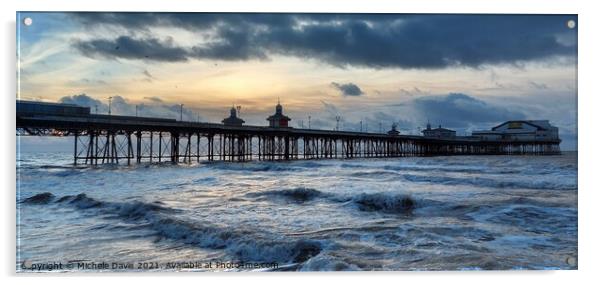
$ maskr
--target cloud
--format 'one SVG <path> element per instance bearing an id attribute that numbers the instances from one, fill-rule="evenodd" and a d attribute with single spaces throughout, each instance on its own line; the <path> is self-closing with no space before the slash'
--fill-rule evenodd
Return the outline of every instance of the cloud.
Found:
<path id="1" fill-rule="evenodd" d="M 395 110 L 386 112 L 376 110 L 372 112 L 351 112 L 342 110 L 334 104 L 325 101 L 321 101 L 324 111 L 318 116 L 312 116 L 312 128 L 327 129 L 336 129 L 336 118 L 339 117 L 339 129 L 346 131 L 359 131 L 361 126 L 364 131 L 375 132 L 388 131 L 393 123 L 398 124 L 400 130 L 413 130 L 416 125 L 408 119 L 402 117 L 401 113 Z"/>
<path id="2" fill-rule="evenodd" d="M 422 90 L 417 87 L 413 87 L 413 89 L 408 89 L 400 88 L 399 91 L 402 95 L 408 96 L 423 95 L 430 95 L 430 92 L 428 91 Z"/>
<path id="3" fill-rule="evenodd" d="M 293 14 L 275 13 L 271 14 L 267 13 L 179 13 L 126 12 L 77 12 L 75 13 L 65 13 L 71 18 L 89 27 L 101 25 L 105 25 L 125 27 L 132 29 L 148 31 L 148 28 L 158 26 L 178 27 L 186 30 L 197 31 L 200 29 L 208 29 L 217 26 L 237 26 L 248 25 L 287 26 L 293 24 Z"/>
<path id="4" fill-rule="evenodd" d="M 101 101 L 88 96 L 85 94 L 80 94 L 78 95 L 66 96 L 59 99 L 59 103 L 73 104 L 85 107 L 90 107 L 93 114 L 98 108 L 98 112 L 103 113 L 108 111 L 108 105 L 106 105 Z"/>
<path id="5" fill-rule="evenodd" d="M 167 41 L 153 38 L 137 39 L 123 35 L 113 40 L 79 41 L 75 46 L 86 55 L 93 56 L 161 61 L 184 61 L 192 58 L 236 61 L 257 59 L 263 60 L 272 55 L 284 55 L 313 60 L 341 67 L 354 66 L 377 68 L 409 68 L 434 69 L 456 66 L 478 67 L 488 64 L 519 64 L 525 61 L 549 59 L 557 56 L 576 56 L 576 30 L 566 28 L 566 20 L 576 20 L 576 16 L 566 15 L 430 15 L 318 14 L 253 14 L 183 13 L 84 13 L 72 14 L 72 18 L 90 27 L 102 25 L 119 25 L 131 32 L 148 34 L 149 27 L 173 27 L 196 32 L 202 31 L 212 33 L 191 48 L 178 47 Z"/>
<path id="6" fill-rule="evenodd" d="M 362 123 L 362 127 L 364 131 L 373 132 L 386 132 L 391 129 L 393 124 L 395 124 L 398 131 L 401 131 L 406 134 L 413 134 L 415 131 L 416 123 L 411 120 L 413 118 L 403 118 L 404 115 L 397 112 L 390 112 L 376 111 L 371 113 L 366 114 L 360 119 Z M 359 121 L 354 123 L 354 127 L 358 129 L 361 127 Z"/>
<path id="7" fill-rule="evenodd" d="M 100 85 L 105 85 L 109 84 L 105 81 L 100 79 L 92 79 L 86 78 L 82 78 L 78 80 L 69 81 L 68 84 L 76 86 L 81 86 Z"/>
<path id="8" fill-rule="evenodd" d="M 253 42 L 253 38 L 248 34 L 250 31 L 242 29 L 221 28 L 220 31 L 220 40 L 216 42 L 212 42 L 206 45 L 193 47 L 190 56 L 195 58 L 223 60 L 234 61 L 256 59 L 265 60 L 269 57 L 265 53 L 266 48 Z"/>
<path id="9" fill-rule="evenodd" d="M 150 97 L 144 97 L 144 99 L 148 100 L 155 103 L 163 103 L 163 100 L 161 98 L 154 96 Z"/>
<path id="10" fill-rule="evenodd" d="M 433 124 L 441 124 L 448 127 L 455 128 L 465 128 L 474 125 L 484 125 L 489 126 L 493 124 L 508 120 L 525 119 L 525 114 L 521 112 L 507 109 L 498 105 L 492 104 L 461 93 L 451 93 L 444 96 L 430 96 L 414 99 L 411 104 L 411 108 L 413 108 Z"/>
<path id="11" fill-rule="evenodd" d="M 537 83 L 533 81 L 529 81 L 528 84 L 532 87 L 536 89 L 543 90 L 548 89 L 548 86 L 544 83 Z"/>
<path id="12" fill-rule="evenodd" d="M 136 116 L 136 106 L 138 106 L 138 115 L 142 117 L 152 117 L 176 119 L 180 120 L 180 104 L 170 104 L 166 103 L 161 99 L 157 97 L 144 97 L 153 103 L 149 104 L 142 103 L 138 104 L 132 103 L 120 96 L 113 96 L 111 100 L 111 114 L 115 115 Z M 91 113 L 107 114 L 109 109 L 108 102 L 108 98 L 103 101 L 93 98 L 85 94 L 77 94 L 79 95 L 65 96 L 59 99 L 60 103 L 76 104 L 77 105 L 91 108 Z M 199 114 L 193 110 L 186 108 L 182 108 L 182 116 L 183 120 L 191 121 L 204 120 L 204 118 L 199 116 Z"/>
<path id="13" fill-rule="evenodd" d="M 151 74 L 150 73 L 146 68 L 145 70 L 142 71 L 144 72 L 142 72 L 144 76 L 145 76 L 149 79 L 155 79 L 155 77 Z"/>
<path id="14" fill-rule="evenodd" d="M 331 86 L 332 86 L 339 90 L 343 96 L 360 96 L 364 94 L 364 92 L 356 85 L 352 83 L 340 84 L 332 81 Z"/>
<path id="15" fill-rule="evenodd" d="M 174 46 L 173 40 L 169 38 L 162 40 L 151 38 L 133 38 L 129 36 L 121 36 L 113 40 L 99 39 L 88 41 L 76 41 L 73 46 L 83 54 L 89 57 L 101 57 L 113 59 L 121 58 L 122 59 L 141 59 L 151 61 L 179 62 L 188 60 L 187 50 L 183 48 Z"/>
<path id="16" fill-rule="evenodd" d="M 334 104 L 326 102 L 327 101 L 321 100 L 321 104 L 322 103 L 325 110 L 331 117 L 331 118 L 335 118 L 335 117 L 340 115 L 340 110 Z"/>
<path id="17" fill-rule="evenodd" d="M 142 74 L 144 77 L 143 76 L 142 81 L 145 81 L 151 83 L 157 79 L 146 69 L 145 68 L 142 72 Z"/>

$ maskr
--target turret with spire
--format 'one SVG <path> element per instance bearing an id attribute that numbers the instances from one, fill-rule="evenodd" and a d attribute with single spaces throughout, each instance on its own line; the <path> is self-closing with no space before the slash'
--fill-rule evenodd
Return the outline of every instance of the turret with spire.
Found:
<path id="1" fill-rule="evenodd" d="M 291 119 L 283 114 L 283 108 L 281 104 L 280 103 L 280 98 L 278 98 L 278 102 L 275 109 L 275 114 L 267 118 L 270 127 L 278 128 L 283 127 L 288 127 L 288 123 Z"/>
<path id="2" fill-rule="evenodd" d="M 235 107 L 233 105 L 230 111 L 230 117 L 223 119 L 222 122 L 224 125 L 237 126 L 242 126 L 242 125 L 245 121 L 240 118 L 237 117 L 237 111 Z"/>
<path id="3" fill-rule="evenodd" d="M 283 115 L 282 114 L 282 107 L 280 103 L 280 98 L 278 98 L 278 102 L 276 106 L 276 112 L 275 114 Z"/>

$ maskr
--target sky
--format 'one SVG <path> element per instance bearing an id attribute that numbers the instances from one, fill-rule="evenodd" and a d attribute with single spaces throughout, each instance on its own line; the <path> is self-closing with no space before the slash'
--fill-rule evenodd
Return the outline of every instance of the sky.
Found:
<path id="1" fill-rule="evenodd" d="M 344 14 L 138 13 L 17 13 L 18 73 L 18 99 L 71 103 L 92 107 L 92 112 L 108 113 L 108 97 L 112 97 L 111 114 L 134 115 L 137 108 L 140 116 L 180 118 L 180 104 L 184 104 L 184 120 L 218 122 L 227 117 L 232 106 L 240 106 L 240 116 L 250 125 L 267 125 L 266 117 L 274 113 L 274 107 L 279 99 L 294 127 L 325 129 L 335 129 L 336 117 L 340 117 L 340 129 L 372 132 L 387 131 L 394 122 L 403 134 L 417 134 L 428 122 L 455 130 L 461 135 L 489 128 L 508 120 L 548 120 L 560 129 L 563 150 L 576 150 L 577 136 L 577 15 Z M 31 25 L 23 25 L 23 19 L 31 17 Z"/>

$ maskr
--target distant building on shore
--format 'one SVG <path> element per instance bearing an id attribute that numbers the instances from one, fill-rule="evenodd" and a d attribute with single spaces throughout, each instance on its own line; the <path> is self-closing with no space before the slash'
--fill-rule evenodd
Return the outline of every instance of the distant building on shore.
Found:
<path id="1" fill-rule="evenodd" d="M 558 132 L 558 128 L 551 125 L 548 120 L 518 120 L 516 121 L 508 121 L 494 127 L 490 130 L 478 131 L 473 131 L 472 136 L 480 139 L 489 141 L 500 140 L 523 141 L 529 141 L 540 140 L 544 141 L 549 140 L 553 141 L 559 139 Z"/>
<path id="2" fill-rule="evenodd" d="M 288 123 L 291 119 L 283 114 L 283 109 L 278 100 L 278 104 L 276 106 L 276 110 L 275 114 L 267 118 L 270 127 L 279 128 L 283 128 L 288 127 Z"/>
<path id="3" fill-rule="evenodd" d="M 426 129 L 422 131 L 424 137 L 433 138 L 455 138 L 456 136 L 456 131 L 450 129 L 442 128 L 440 124 L 438 128 L 433 129 L 431 126 L 430 122 L 429 122 Z"/>
<path id="4" fill-rule="evenodd" d="M 230 115 L 229 117 L 222 120 L 222 122 L 224 125 L 235 126 L 242 126 L 245 121 L 240 118 L 237 117 L 237 112 L 236 108 L 232 107 L 230 111 Z"/>

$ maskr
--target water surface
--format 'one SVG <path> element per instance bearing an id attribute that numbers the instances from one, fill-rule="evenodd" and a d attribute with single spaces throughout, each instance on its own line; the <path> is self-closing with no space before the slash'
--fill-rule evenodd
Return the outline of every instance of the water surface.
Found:
<path id="1" fill-rule="evenodd" d="M 276 162 L 165 164 L 125 166 L 72 167 L 70 153 L 21 153 L 17 165 L 17 269 L 25 261 L 33 263 L 78 261 L 135 263 L 142 262 L 165 264 L 170 262 L 207 261 L 279 263 L 280 270 L 403 270 L 576 269 L 577 249 L 577 157 L 575 152 L 557 156 L 465 156 Z M 187 270 L 160 268 L 156 270 Z"/>

